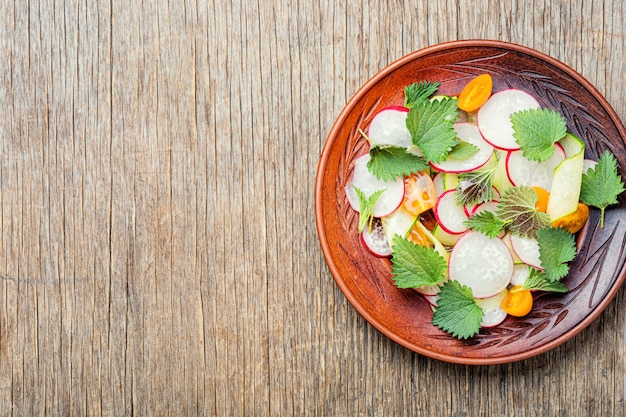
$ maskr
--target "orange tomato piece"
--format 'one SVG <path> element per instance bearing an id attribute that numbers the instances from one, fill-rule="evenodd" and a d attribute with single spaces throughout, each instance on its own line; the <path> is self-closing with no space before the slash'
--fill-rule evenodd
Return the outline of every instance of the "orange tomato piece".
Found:
<path id="1" fill-rule="evenodd" d="M 516 286 L 511 288 L 508 293 L 502 301 L 501 304 L 502 309 L 508 314 L 517 317 L 522 317 L 526 315 L 531 311 L 533 304 L 533 298 L 530 290 L 524 289 L 520 286 Z"/>
<path id="2" fill-rule="evenodd" d="M 547 207 L 549 198 L 549 194 L 548 191 L 540 187 L 534 186 L 530 187 L 537 193 L 538 197 L 538 198 L 535 204 L 535 208 L 539 211 L 544 213 L 547 211 Z"/>
<path id="3" fill-rule="evenodd" d="M 407 234 L 406 239 L 415 244 L 426 247 L 430 247 L 431 244 L 427 237 L 419 228 L 414 226 Z"/>
<path id="4" fill-rule="evenodd" d="M 587 221 L 589 217 L 589 210 L 588 206 L 584 204 L 579 202 L 576 211 L 560 218 L 552 222 L 551 226 L 556 228 L 560 227 L 564 227 L 571 233 L 575 233 L 579 231 L 584 226 Z"/>
<path id="5" fill-rule="evenodd" d="M 412 215 L 419 215 L 434 207 L 436 200 L 435 187 L 433 182 L 429 175 L 425 173 L 419 173 L 415 174 L 412 174 L 404 179 L 405 185 L 405 191 L 404 206 Z"/>
<path id="6" fill-rule="evenodd" d="M 491 94 L 493 86 L 492 79 L 489 74 L 485 73 L 477 76 L 467 83 L 460 94 L 458 100 L 458 108 L 467 112 L 474 112 L 487 101 Z"/>

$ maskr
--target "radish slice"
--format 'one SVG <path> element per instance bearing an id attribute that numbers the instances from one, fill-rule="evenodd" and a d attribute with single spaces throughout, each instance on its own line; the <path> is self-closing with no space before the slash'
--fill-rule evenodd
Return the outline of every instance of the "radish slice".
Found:
<path id="1" fill-rule="evenodd" d="M 493 296 L 507 288 L 513 272 L 513 261 L 510 251 L 504 242 L 498 238 L 490 238 L 480 233 L 470 231 L 463 235 L 458 241 L 452 250 L 449 263 L 449 279 L 454 280 L 471 288 L 475 298 L 485 298 Z"/>
<path id="2" fill-rule="evenodd" d="M 507 317 L 507 313 L 501 308 L 501 303 L 508 293 L 506 288 L 497 294 L 491 297 L 476 300 L 477 305 L 482 309 L 484 314 L 481 323 L 481 327 L 487 328 L 496 326 L 502 322 Z"/>
<path id="3" fill-rule="evenodd" d="M 498 207 L 499 203 L 498 201 L 494 200 L 490 201 L 489 201 L 478 204 L 473 208 L 470 214 L 470 216 L 474 215 L 483 211 L 489 211 L 493 213 L 495 213 Z"/>
<path id="4" fill-rule="evenodd" d="M 439 294 L 430 295 L 424 294 L 422 294 L 423 298 L 432 306 L 430 307 L 437 307 L 437 301 L 438 301 L 440 297 Z"/>
<path id="5" fill-rule="evenodd" d="M 354 163 L 354 171 L 352 181 L 345 188 L 346 195 L 349 203 L 356 211 L 360 212 L 360 203 L 356 192 L 354 188 L 358 188 L 368 197 L 378 190 L 385 189 L 378 199 L 374 207 L 373 212 L 373 217 L 380 217 L 388 215 L 396 210 L 402 202 L 404 197 L 404 182 L 402 178 L 392 181 L 382 181 L 376 178 L 367 168 L 367 164 L 370 159 L 369 152 L 357 158 Z"/>
<path id="6" fill-rule="evenodd" d="M 549 192 L 551 191 L 554 174 L 556 168 L 565 158 L 565 153 L 560 145 L 555 144 L 553 155 L 547 160 L 543 162 L 532 161 L 523 156 L 523 152 L 521 150 L 509 152 L 506 163 L 507 173 L 512 184 L 516 186 L 523 185 L 541 187 Z"/>
<path id="7" fill-rule="evenodd" d="M 378 257 L 387 257 L 391 255 L 392 251 L 381 223 L 380 219 L 374 219 L 372 226 L 371 231 L 366 228 L 361 234 L 361 238 L 367 249 L 374 255 Z"/>
<path id="8" fill-rule="evenodd" d="M 484 140 L 476 125 L 468 123 L 454 123 L 454 129 L 458 138 L 465 142 L 472 144 L 478 148 L 478 152 L 469 158 L 464 160 L 457 160 L 449 158 L 439 163 L 430 163 L 434 168 L 440 171 L 451 173 L 461 173 L 475 170 L 486 164 L 494 153 L 494 147 Z"/>
<path id="9" fill-rule="evenodd" d="M 437 200 L 434 210 L 434 214 L 438 224 L 439 224 L 444 231 L 451 234 L 460 234 L 467 231 L 467 227 L 464 223 L 468 218 L 463 207 L 457 204 L 456 200 L 457 190 L 450 190 L 443 193 Z"/>
<path id="10" fill-rule="evenodd" d="M 514 271 L 511 280 L 510 284 L 514 286 L 520 286 L 524 284 L 526 280 L 529 276 L 531 271 L 531 267 L 526 264 L 518 264 L 514 266 Z"/>
<path id="11" fill-rule="evenodd" d="M 584 159 L 583 162 L 583 174 L 586 174 L 589 169 L 593 168 L 597 165 L 597 161 L 589 159 Z"/>
<path id="12" fill-rule="evenodd" d="M 508 150 L 514 150 L 521 149 L 513 134 L 514 132 L 510 117 L 514 112 L 541 107 L 536 99 L 529 94 L 521 90 L 513 89 L 507 89 L 494 94 L 482 105 L 477 112 L 477 121 L 478 127 L 485 140 L 497 148 Z"/>
<path id="13" fill-rule="evenodd" d="M 539 257 L 540 254 L 538 242 L 535 238 L 522 237 L 515 235 L 510 235 L 510 240 L 511 246 L 518 258 L 524 263 L 539 269 L 543 269 Z"/>
<path id="14" fill-rule="evenodd" d="M 441 290 L 441 286 L 439 284 L 436 284 L 427 286 L 422 287 L 418 287 L 414 289 L 422 295 L 434 295 L 438 294 Z"/>
<path id="15" fill-rule="evenodd" d="M 408 148 L 412 146 L 412 137 L 410 132 L 406 126 L 406 119 L 409 111 L 406 107 L 395 106 L 385 108 L 378 112 L 371 121 L 368 132 L 368 139 L 374 144 L 402 146 L 400 147 Z"/>

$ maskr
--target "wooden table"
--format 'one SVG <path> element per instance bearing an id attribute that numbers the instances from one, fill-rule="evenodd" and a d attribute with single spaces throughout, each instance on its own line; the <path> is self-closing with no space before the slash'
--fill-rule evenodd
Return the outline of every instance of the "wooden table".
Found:
<path id="1" fill-rule="evenodd" d="M 625 7 L 622 1 L 469 1 L 461 0 L 341 2 L 329 1 L 116 1 L 18 0 L 0 5 L 0 226 L 0 416 L 68 415 L 363 416 L 624 416 L 626 412 L 626 297 L 622 289 L 600 318 L 572 340 L 546 354 L 517 363 L 487 367 L 452 365 L 420 356 L 390 341 L 367 323 L 344 298 L 325 265 L 315 227 L 314 188 L 318 157 L 334 120 L 355 91 L 386 64 L 422 47 L 455 39 L 490 38 L 523 44 L 548 54 L 576 69 L 602 92 L 622 119 L 626 119 Z"/>

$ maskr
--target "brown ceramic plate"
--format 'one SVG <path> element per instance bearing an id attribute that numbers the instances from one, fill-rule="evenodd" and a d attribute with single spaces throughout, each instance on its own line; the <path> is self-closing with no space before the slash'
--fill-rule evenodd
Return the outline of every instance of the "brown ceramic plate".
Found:
<path id="1" fill-rule="evenodd" d="M 599 210 L 593 210 L 588 225 L 579 238 L 579 252 L 565 281 L 571 292 L 564 295 L 538 294 L 532 312 L 524 318 L 508 318 L 496 328 L 484 329 L 470 340 L 457 340 L 431 324 L 432 312 L 426 301 L 413 290 L 400 290 L 393 285 L 389 260 L 374 257 L 362 245 L 356 231 L 358 216 L 350 207 L 344 194 L 344 186 L 349 182 L 355 158 L 369 150 L 358 129 L 366 130 L 375 112 L 388 105 L 403 105 L 403 87 L 419 80 L 440 81 L 440 93 L 456 95 L 468 80 L 480 73 L 491 73 L 495 91 L 511 88 L 524 89 L 537 98 L 542 106 L 558 110 L 565 117 L 569 130 L 584 140 L 586 146 L 585 157 L 594 159 L 607 148 L 615 154 L 621 167 L 626 167 L 625 129 L 615 112 L 597 90 L 578 73 L 555 59 L 523 46 L 496 41 L 470 40 L 440 44 L 417 51 L 393 63 L 374 76 L 351 99 L 334 124 L 323 150 L 317 173 L 315 197 L 317 228 L 325 258 L 336 283 L 354 308 L 372 325 L 395 342 L 423 355 L 449 362 L 467 364 L 493 364 L 517 361 L 543 353 L 570 339 L 597 318 L 615 296 L 624 279 L 626 254 L 623 248 L 626 231 L 626 215 L 623 201 L 607 210 L 604 228 L 599 227 Z"/>

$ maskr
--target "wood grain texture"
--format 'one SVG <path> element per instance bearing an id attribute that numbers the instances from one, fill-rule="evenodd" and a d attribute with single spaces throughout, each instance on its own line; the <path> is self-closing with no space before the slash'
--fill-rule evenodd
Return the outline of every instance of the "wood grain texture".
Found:
<path id="1" fill-rule="evenodd" d="M 0 415 L 201 415 L 234 416 L 316 415 L 353 416 L 412 415 L 437 416 L 626 416 L 626 299 L 623 289 L 598 320 L 566 344 L 541 356 L 513 364 L 485 367 L 451 365 L 422 357 L 386 339 L 357 314 L 334 283 L 322 256 L 315 228 L 314 187 L 319 154 L 335 118 L 356 90 L 385 65 L 419 48 L 454 39 L 487 38 L 517 42 L 551 55 L 577 70 L 602 92 L 623 120 L 626 116 L 624 26 L 626 7 L 621 0 L 590 1 L 434 0 L 428 2 L 236 1 L 71 2 L 66 0 L 17 1 L 0 3 L 0 277 Z"/>

